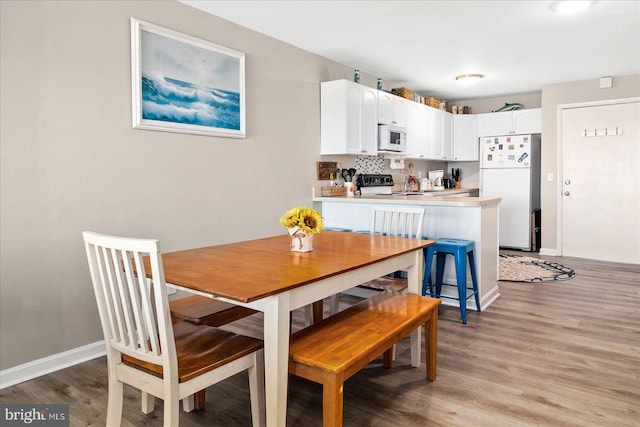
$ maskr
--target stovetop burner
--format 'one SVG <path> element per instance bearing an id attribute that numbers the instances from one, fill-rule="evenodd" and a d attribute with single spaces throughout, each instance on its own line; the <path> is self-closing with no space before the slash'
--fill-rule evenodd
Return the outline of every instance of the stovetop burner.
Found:
<path id="1" fill-rule="evenodd" d="M 390 194 L 394 183 L 392 175 L 388 174 L 358 174 L 356 177 L 356 185 L 362 194 Z"/>
<path id="2" fill-rule="evenodd" d="M 358 174 L 357 177 L 357 184 L 361 187 L 389 186 L 394 186 L 392 175 L 388 174 Z"/>

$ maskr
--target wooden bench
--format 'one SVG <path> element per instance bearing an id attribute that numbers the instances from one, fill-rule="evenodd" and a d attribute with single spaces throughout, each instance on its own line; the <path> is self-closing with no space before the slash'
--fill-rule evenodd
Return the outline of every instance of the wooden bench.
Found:
<path id="1" fill-rule="evenodd" d="M 176 300 L 170 302 L 170 310 L 174 323 L 180 320 L 185 320 L 199 325 L 202 324 L 209 326 L 219 327 L 256 313 L 256 311 L 251 309 L 239 306 L 202 296 L 195 295 Z"/>
<path id="2" fill-rule="evenodd" d="M 387 291 L 377 295 L 293 334 L 290 341 L 289 373 L 323 384 L 323 426 L 342 426 L 343 398 L 343 382 L 384 352 L 384 367 L 391 367 L 391 347 L 424 323 L 425 329 L 426 378 L 432 382 L 436 377 L 438 307 L 440 300 L 412 294 L 406 294 Z"/>

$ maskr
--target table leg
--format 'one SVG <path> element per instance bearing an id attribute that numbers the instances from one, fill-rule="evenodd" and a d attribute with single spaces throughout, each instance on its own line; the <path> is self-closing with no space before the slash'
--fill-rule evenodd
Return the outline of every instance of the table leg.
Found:
<path id="1" fill-rule="evenodd" d="M 421 295 L 421 288 L 420 290 L 423 274 L 423 256 L 422 249 L 418 250 L 414 251 L 415 259 L 415 263 L 407 269 L 408 287 L 408 292 L 411 293 Z M 421 362 L 421 327 L 419 327 L 410 334 L 411 344 L 411 364 L 415 367 L 419 367 Z"/>
<path id="2" fill-rule="evenodd" d="M 286 413 L 288 374 L 289 340 L 290 318 L 289 319 L 290 308 L 289 293 L 282 293 L 269 298 L 264 309 L 264 343 L 265 377 L 266 415 L 267 427 L 286 427 Z"/>

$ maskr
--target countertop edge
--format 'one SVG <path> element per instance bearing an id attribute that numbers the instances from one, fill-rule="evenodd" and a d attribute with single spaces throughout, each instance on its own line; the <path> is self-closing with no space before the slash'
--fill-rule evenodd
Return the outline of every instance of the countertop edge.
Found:
<path id="1" fill-rule="evenodd" d="M 497 205 L 501 202 L 501 198 L 466 197 L 454 196 L 403 196 L 381 195 L 367 195 L 363 196 L 343 197 L 312 197 L 314 202 L 360 203 L 396 204 L 401 205 L 417 205 L 440 206 L 475 207 L 488 207 Z"/>

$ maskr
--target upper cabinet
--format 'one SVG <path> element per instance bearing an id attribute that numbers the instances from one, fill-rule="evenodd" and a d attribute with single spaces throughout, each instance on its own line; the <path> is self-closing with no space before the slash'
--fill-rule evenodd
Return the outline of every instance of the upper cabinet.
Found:
<path id="1" fill-rule="evenodd" d="M 487 136 L 536 133 L 541 133 L 542 126 L 541 111 L 540 107 L 535 109 L 529 109 L 504 112 L 477 114 L 477 125 L 478 137 Z"/>
<path id="2" fill-rule="evenodd" d="M 352 154 L 378 155 L 378 124 L 388 124 L 406 128 L 407 132 L 407 149 L 403 156 L 410 158 L 447 161 L 478 161 L 478 137 L 519 134 L 541 133 L 541 108 L 496 113 L 456 115 L 399 97 L 395 95 L 346 80 L 321 82 L 321 154 L 328 155 Z"/>
<path id="3" fill-rule="evenodd" d="M 425 105 L 410 101 L 407 105 L 407 149 L 405 155 L 409 158 L 425 159 L 429 158 L 431 154 L 432 128 L 433 115 L 431 113 L 430 108 Z"/>
<path id="4" fill-rule="evenodd" d="M 383 124 L 389 124 L 401 127 L 407 127 L 407 108 L 411 103 L 407 100 L 387 92 L 378 91 L 378 123 Z"/>
<path id="5" fill-rule="evenodd" d="M 477 119 L 476 115 L 466 114 L 462 115 L 456 114 L 453 117 L 453 152 L 452 161 L 479 161 L 479 145 L 477 133 Z"/>
<path id="6" fill-rule="evenodd" d="M 453 130 L 452 125 L 452 114 L 445 111 L 428 107 L 433 115 L 432 132 L 431 154 L 428 158 L 435 160 L 451 160 L 452 154 L 452 134 Z"/>
<path id="7" fill-rule="evenodd" d="M 529 109 L 513 111 L 513 127 L 516 134 L 531 134 L 542 133 L 542 111 L 540 107 L 535 109 Z"/>
<path id="8" fill-rule="evenodd" d="M 377 155 L 377 130 L 378 90 L 346 80 L 321 82 L 321 154 L 358 154 Z"/>

